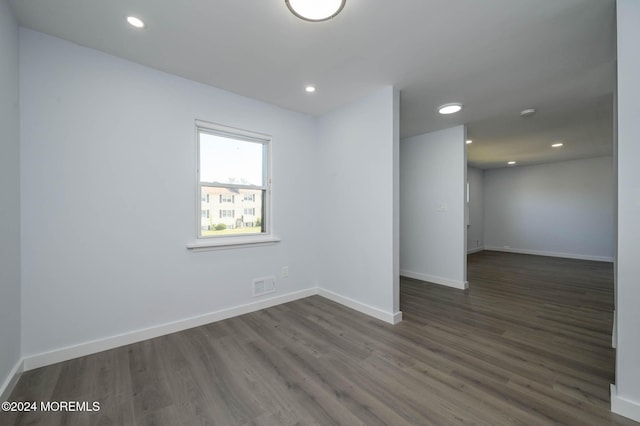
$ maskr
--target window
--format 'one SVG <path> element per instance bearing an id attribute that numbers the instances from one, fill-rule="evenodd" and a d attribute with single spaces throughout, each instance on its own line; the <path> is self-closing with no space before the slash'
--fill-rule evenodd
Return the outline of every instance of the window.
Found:
<path id="1" fill-rule="evenodd" d="M 250 235 L 271 235 L 269 208 L 270 181 L 268 172 L 270 140 L 269 136 L 218 125 L 196 121 L 198 149 L 198 169 L 199 199 L 198 206 L 201 218 L 198 222 L 198 238 L 209 238 Z M 242 213 L 252 216 L 249 220 L 244 220 Z"/>

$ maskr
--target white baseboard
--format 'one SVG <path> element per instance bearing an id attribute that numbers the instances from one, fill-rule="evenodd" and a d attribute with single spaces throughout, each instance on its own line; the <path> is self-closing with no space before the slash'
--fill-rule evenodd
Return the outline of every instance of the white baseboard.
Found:
<path id="1" fill-rule="evenodd" d="M 486 248 L 482 247 L 478 247 L 470 249 L 467 250 L 467 254 L 471 254 L 483 251 Z"/>
<path id="2" fill-rule="evenodd" d="M 393 313 L 384 311 L 349 298 L 317 287 L 290 293 L 206 314 L 117 335 L 95 340 L 42 353 L 25 356 L 16 366 L 11 374 L 6 380 L 0 391 L 4 391 L 14 379 L 18 373 L 88 355 L 153 338 L 222 320 L 278 305 L 315 295 L 319 295 L 353 309 L 391 324 L 396 324 L 402 320 L 402 312 Z"/>
<path id="3" fill-rule="evenodd" d="M 506 252 L 513 253 L 534 255 L 565 258 L 584 260 L 608 262 L 613 262 L 613 257 L 598 256 L 579 254 L 556 252 L 546 251 L 530 250 L 526 249 L 510 248 L 490 246 L 485 246 L 483 250 Z"/>
<path id="4" fill-rule="evenodd" d="M 202 315 L 109 337 L 95 340 L 42 353 L 26 356 L 21 360 L 3 386 L 7 387 L 12 377 L 16 376 L 18 372 L 26 371 L 111 349 L 199 326 L 241 315 L 315 295 L 319 295 L 383 321 L 393 324 L 400 322 L 402 318 L 402 312 L 389 313 L 337 294 L 316 287 L 286 294 Z"/>
<path id="5" fill-rule="evenodd" d="M 23 367 L 25 371 L 95 353 L 138 342 L 168 334 L 211 323 L 285 303 L 318 294 L 317 288 L 308 289 L 274 297 L 198 316 L 172 322 L 144 329 L 92 341 L 47 352 L 24 357 Z"/>
<path id="6" fill-rule="evenodd" d="M 425 281 L 437 284 L 464 290 L 468 288 L 468 281 L 459 281 L 441 277 L 400 269 L 400 275 L 406 277 L 423 281 Z"/>
<path id="7" fill-rule="evenodd" d="M 632 401 L 624 398 L 617 395 L 617 391 L 616 386 L 612 384 L 611 387 L 611 412 L 626 417 L 635 421 L 640 422 L 640 402 Z"/>
<path id="8" fill-rule="evenodd" d="M 391 313 L 362 303 L 350 298 L 338 294 L 324 289 L 318 288 L 318 295 L 370 316 L 391 324 L 396 324 L 402 320 L 402 312 Z"/>
<path id="9" fill-rule="evenodd" d="M 15 365 L 9 373 L 7 377 L 0 387 L 0 402 L 7 401 L 17 382 L 21 374 L 24 370 L 24 364 L 21 358 Z"/>

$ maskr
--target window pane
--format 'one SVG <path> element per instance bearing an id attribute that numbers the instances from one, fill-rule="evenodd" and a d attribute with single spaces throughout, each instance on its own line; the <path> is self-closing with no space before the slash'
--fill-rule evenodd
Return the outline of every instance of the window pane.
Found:
<path id="1" fill-rule="evenodd" d="M 263 224 L 264 220 L 263 213 L 264 190 L 233 189 L 217 187 L 201 187 L 201 212 L 208 212 L 208 216 L 202 215 L 200 226 L 201 237 L 224 235 L 257 234 L 264 232 Z"/>
<path id="2" fill-rule="evenodd" d="M 227 183 L 263 186 L 263 154 L 264 148 L 263 144 L 233 139 L 211 134 L 200 132 L 200 182 L 215 183 Z"/>

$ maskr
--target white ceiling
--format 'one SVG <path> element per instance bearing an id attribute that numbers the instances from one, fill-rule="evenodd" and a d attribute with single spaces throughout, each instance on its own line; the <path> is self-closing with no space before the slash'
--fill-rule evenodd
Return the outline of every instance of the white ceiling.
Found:
<path id="1" fill-rule="evenodd" d="M 167 72 L 304 113 L 320 115 L 388 84 L 401 89 L 401 136 L 405 137 L 468 123 L 468 134 L 474 141 L 467 150 L 470 163 L 480 168 L 503 167 L 506 159 L 528 164 L 610 154 L 615 50 L 615 0 L 348 0 L 343 12 L 334 19 L 320 24 L 303 21 L 290 14 L 283 0 L 11 0 L 16 16 L 22 26 L 49 34 Z M 450 116 L 439 116 L 436 106 L 450 102 L 462 102 L 463 112 Z M 147 28 L 141 31 L 128 26 L 123 18 L 132 13 L 147 22 Z M 519 116 L 520 109 L 535 107 L 540 112 L 526 120 Z M 551 150 L 550 143 L 560 139 L 566 144 L 561 150 Z M 307 83 L 316 84 L 317 92 L 311 95 L 302 90 Z"/>

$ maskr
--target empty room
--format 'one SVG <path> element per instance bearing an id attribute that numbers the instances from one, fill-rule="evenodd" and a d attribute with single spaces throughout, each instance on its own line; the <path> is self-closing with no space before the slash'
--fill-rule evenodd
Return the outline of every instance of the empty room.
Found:
<path id="1" fill-rule="evenodd" d="M 636 163 L 640 157 L 639 2 L 635 0 L 433 0 L 406 2 L 347 0 L 149 1 L 0 0 L 0 425 L 342 424 L 346 425 L 565 424 L 630 425 L 640 421 L 640 261 L 640 175 Z"/>

